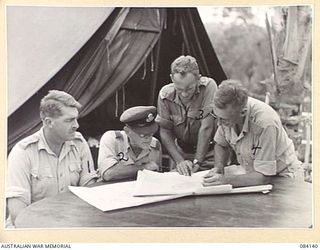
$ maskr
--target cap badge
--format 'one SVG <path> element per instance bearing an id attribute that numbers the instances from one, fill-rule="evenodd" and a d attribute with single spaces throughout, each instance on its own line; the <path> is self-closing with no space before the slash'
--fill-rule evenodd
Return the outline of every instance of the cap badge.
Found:
<path id="1" fill-rule="evenodd" d="M 151 122 L 155 119 L 155 118 L 154 114 L 150 113 L 149 113 L 146 119 L 146 122 L 150 123 Z"/>

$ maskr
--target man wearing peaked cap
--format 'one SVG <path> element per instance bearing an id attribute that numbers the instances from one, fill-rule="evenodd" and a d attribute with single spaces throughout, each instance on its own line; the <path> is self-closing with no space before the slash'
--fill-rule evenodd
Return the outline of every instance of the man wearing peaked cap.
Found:
<path id="1" fill-rule="evenodd" d="M 160 143 L 153 135 L 158 131 L 158 125 L 155 121 L 156 114 L 156 108 L 153 106 L 135 106 L 124 111 L 120 118 L 120 121 L 125 124 L 124 129 L 120 131 L 109 131 L 105 132 L 101 139 L 98 160 L 98 166 L 100 174 L 103 180 L 108 181 L 121 179 L 136 178 L 138 170 L 146 169 L 156 171 L 158 171 L 162 164 L 161 160 L 162 156 Z"/>

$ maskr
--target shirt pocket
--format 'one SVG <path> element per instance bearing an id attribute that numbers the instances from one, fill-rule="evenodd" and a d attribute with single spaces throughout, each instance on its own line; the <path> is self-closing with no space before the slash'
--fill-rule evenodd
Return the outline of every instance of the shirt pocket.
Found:
<path id="1" fill-rule="evenodd" d="M 175 126 L 177 126 L 184 123 L 185 117 L 184 118 L 183 114 L 173 114 L 169 116 L 171 117 L 170 118 Z"/>
<path id="2" fill-rule="evenodd" d="M 34 169 L 31 170 L 31 175 L 33 178 L 33 179 L 37 180 L 41 180 L 47 178 L 52 178 L 53 176 L 51 170 L 51 168 L 49 167 L 43 167 L 45 168 L 40 168 L 36 170 Z"/>
<path id="3" fill-rule="evenodd" d="M 190 118 L 197 120 L 201 120 L 203 117 L 203 111 L 202 111 L 199 109 L 190 109 L 188 112 L 187 116 Z"/>
<path id="4" fill-rule="evenodd" d="M 255 158 L 252 152 L 252 151 L 251 147 L 245 147 L 247 148 L 243 148 L 241 154 L 242 164 L 245 169 L 247 173 L 255 171 L 254 170 L 254 166 L 253 168 Z"/>
<path id="5" fill-rule="evenodd" d="M 74 186 L 78 186 L 78 185 L 80 178 L 80 174 L 82 170 L 81 163 L 81 161 L 71 161 L 73 162 L 69 162 L 69 171 L 70 181 L 70 185 Z"/>
<path id="6" fill-rule="evenodd" d="M 50 194 L 54 184 L 53 176 L 50 167 L 43 167 L 45 168 L 33 169 L 31 171 L 31 176 L 32 196 L 32 202 L 39 200 L 46 197 Z"/>

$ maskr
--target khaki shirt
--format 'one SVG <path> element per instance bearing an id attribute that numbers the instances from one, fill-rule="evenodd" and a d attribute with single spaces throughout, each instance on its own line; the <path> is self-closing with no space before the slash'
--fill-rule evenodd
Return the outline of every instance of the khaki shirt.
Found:
<path id="1" fill-rule="evenodd" d="M 141 153 L 136 157 L 131 148 L 129 143 L 127 134 L 123 131 L 107 131 L 102 135 L 100 142 L 98 158 L 98 166 L 100 175 L 103 176 L 104 172 L 116 164 L 120 163 L 124 166 L 132 165 L 136 165 L 138 166 L 152 161 L 156 163 L 161 169 L 162 163 L 161 143 L 157 139 L 153 137 L 149 149 L 143 150 L 142 149 Z"/>
<path id="2" fill-rule="evenodd" d="M 282 125 L 281 121 L 277 113 L 268 105 L 256 99 L 248 97 L 247 113 L 241 133 L 237 135 L 234 128 L 221 125 L 219 126 L 214 139 L 217 143 L 223 146 L 231 146 L 236 153 L 238 161 L 248 172 L 254 170 L 265 175 L 274 175 L 286 172 L 294 173 L 300 165 L 300 163 L 296 157 L 292 140 L 288 136 Z"/>
<path id="3" fill-rule="evenodd" d="M 195 94 L 189 107 L 184 106 L 176 93 L 173 83 L 166 85 L 160 90 L 158 100 L 158 113 L 157 120 L 159 123 L 160 127 L 167 129 L 172 130 L 177 139 L 188 144 L 197 145 L 198 138 L 198 134 L 201 124 L 201 120 L 209 115 L 213 108 L 213 96 L 217 89 L 217 85 L 213 79 L 206 77 L 201 77 L 199 86 Z"/>
<path id="4" fill-rule="evenodd" d="M 91 180 L 98 177 L 95 171 L 92 158 L 89 147 L 82 135 L 76 131 L 76 137 L 71 141 L 66 141 L 63 146 L 60 154 L 58 158 L 49 147 L 45 139 L 42 127 L 39 131 L 17 143 L 11 151 L 8 157 L 7 185 L 6 194 L 6 198 L 16 197 L 21 199 L 25 203 L 29 205 L 35 201 L 67 191 L 69 185 L 76 186 L 82 186 L 86 184 Z"/>

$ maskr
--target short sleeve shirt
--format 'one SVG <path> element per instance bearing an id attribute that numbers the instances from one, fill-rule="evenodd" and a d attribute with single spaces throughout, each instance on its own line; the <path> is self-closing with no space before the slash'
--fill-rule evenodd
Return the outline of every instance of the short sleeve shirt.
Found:
<path id="1" fill-rule="evenodd" d="M 185 107 L 180 100 L 177 94 L 173 83 L 166 85 L 160 90 L 158 100 L 158 111 L 157 122 L 159 122 L 160 127 L 173 131 L 175 137 L 185 143 L 195 145 L 197 144 L 198 134 L 201 124 L 202 119 L 208 116 L 213 109 L 213 96 L 217 89 L 217 85 L 213 79 L 206 77 L 201 77 L 198 88 L 189 107 Z"/>
<path id="2" fill-rule="evenodd" d="M 137 157 L 132 150 L 129 143 L 127 134 L 123 131 L 115 131 L 111 130 L 104 133 L 104 134 L 101 138 L 100 142 L 98 158 L 98 166 L 100 175 L 103 176 L 104 172 L 108 169 L 119 163 L 125 166 L 132 165 L 137 165 L 137 166 L 148 163 L 154 161 L 160 168 L 162 163 L 162 158 L 161 145 L 159 141 L 154 137 L 152 138 L 151 143 L 149 149 L 143 150 L 141 152 Z"/>
<path id="3" fill-rule="evenodd" d="M 288 136 L 283 127 L 280 119 L 277 113 L 267 104 L 253 98 L 249 97 L 247 105 L 247 113 L 241 134 L 237 135 L 234 127 L 228 127 L 220 124 L 214 138 L 217 144 L 224 146 L 230 146 L 236 153 L 238 162 L 248 171 L 252 171 L 254 170 L 265 175 L 275 175 L 289 167 L 298 161 L 294 151 L 293 141 Z"/>
<path id="4" fill-rule="evenodd" d="M 89 181 L 99 177 L 94 169 L 93 161 L 88 144 L 80 133 L 76 132 L 75 139 L 64 143 L 59 157 L 50 149 L 45 139 L 42 128 L 34 134 L 22 140 L 15 145 L 11 151 L 8 157 L 7 184 L 6 193 L 6 198 L 16 197 L 21 199 L 25 204 L 29 205 L 35 201 L 67 191 L 69 185 L 76 186 L 81 186 L 86 185 Z"/>

